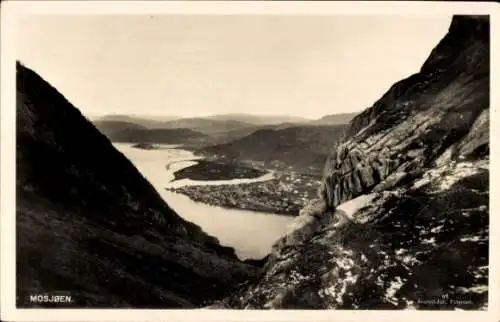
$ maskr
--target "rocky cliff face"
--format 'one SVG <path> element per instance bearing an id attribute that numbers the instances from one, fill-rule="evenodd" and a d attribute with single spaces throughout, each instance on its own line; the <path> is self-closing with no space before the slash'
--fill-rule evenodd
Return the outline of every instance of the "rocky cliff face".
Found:
<path id="1" fill-rule="evenodd" d="M 356 117 L 351 123 L 346 139 L 336 150 L 326 166 L 324 192 L 328 205 L 335 206 L 360 194 L 375 190 L 383 190 L 409 174 L 434 166 L 439 157 L 446 151 L 445 158 L 451 160 L 466 158 L 476 153 L 488 153 L 488 138 L 487 131 L 480 131 L 488 128 L 489 99 L 489 24 L 487 20 L 475 17 L 455 17 L 452 22 L 448 33 L 433 51 L 418 73 L 397 83 L 379 100 L 371 107 Z M 476 137 L 478 130 L 487 136 Z M 467 141 L 474 140 L 471 146 Z"/>
<path id="2" fill-rule="evenodd" d="M 351 121 L 345 137 L 334 150 L 326 165 L 320 198 L 305 209 L 295 223 L 297 227 L 276 244 L 256 284 L 242 290 L 213 307 L 264 308 L 393 308 L 477 309 L 486 307 L 488 288 L 489 155 L 489 20 L 487 16 L 455 16 L 447 34 L 433 50 L 419 72 L 395 84 L 373 105 Z"/>
<path id="3" fill-rule="evenodd" d="M 231 292 L 242 282 L 250 280 L 256 275 L 255 267 L 239 261 L 231 248 L 222 247 L 215 238 L 208 236 L 197 226 L 182 219 L 168 207 L 154 189 L 122 154 L 115 150 L 107 138 L 101 134 L 59 93 L 34 72 L 18 63 L 17 73 L 17 282 L 19 306 L 34 306 L 28 300 L 28 295 L 46 293 L 72 296 L 74 306 L 193 307 L 202 306 Z"/>

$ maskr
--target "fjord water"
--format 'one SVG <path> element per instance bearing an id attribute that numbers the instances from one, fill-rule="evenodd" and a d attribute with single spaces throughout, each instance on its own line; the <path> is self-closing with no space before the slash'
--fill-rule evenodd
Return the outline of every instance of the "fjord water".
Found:
<path id="1" fill-rule="evenodd" d="M 174 172 L 195 164 L 200 157 L 194 156 L 192 152 L 176 148 L 171 145 L 163 145 L 158 149 L 147 150 L 134 148 L 132 144 L 122 143 L 114 143 L 115 147 L 127 157 L 142 174 L 154 187 L 169 206 L 183 218 L 198 225 L 207 233 L 218 238 L 222 245 L 233 247 L 240 258 L 245 259 L 251 258 L 256 259 L 266 256 L 270 251 L 273 243 L 287 232 L 289 224 L 293 221 L 293 217 L 245 210 L 233 209 L 212 206 L 202 203 L 193 201 L 187 196 L 166 190 L 165 187 L 185 185 L 213 184 L 232 184 L 258 182 L 272 179 L 272 173 L 253 179 L 239 179 L 215 181 L 197 181 L 184 179 L 170 183 L 174 178 Z"/>

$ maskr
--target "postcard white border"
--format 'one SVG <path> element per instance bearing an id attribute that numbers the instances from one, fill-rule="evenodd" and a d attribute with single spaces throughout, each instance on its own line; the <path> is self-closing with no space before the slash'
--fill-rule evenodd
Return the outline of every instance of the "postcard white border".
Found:
<path id="1" fill-rule="evenodd" d="M 265 1 L 2 1 L 1 6 L 1 109 L 0 117 L 1 131 L 1 163 L 0 169 L 1 245 L 0 249 L 1 263 L 1 320 L 13 321 L 200 321 L 368 321 L 406 320 L 411 321 L 435 320 L 500 321 L 500 286 L 498 282 L 500 271 L 498 265 L 499 255 L 500 216 L 494 212 L 499 209 L 499 199 L 491 196 L 498 196 L 500 182 L 497 167 L 491 166 L 490 193 L 490 279 L 489 306 L 487 311 L 480 312 L 462 311 L 352 311 L 337 310 L 323 311 L 280 310 L 268 311 L 209 310 L 205 309 L 185 310 L 103 309 L 15 309 L 15 302 L 15 111 L 15 90 L 16 28 L 17 16 L 29 14 L 60 14 L 71 15 L 94 14 L 157 14 L 204 15 L 217 14 L 240 15 L 260 14 L 264 15 L 378 15 L 382 14 L 415 15 L 490 14 L 491 27 L 491 112 L 490 125 L 491 165 L 498 163 L 499 154 L 496 125 L 500 116 L 497 112 L 499 100 L 498 88 L 500 84 L 496 74 L 500 69 L 497 57 L 499 57 L 499 25 L 500 5 L 489 2 L 444 2 L 334 1 L 281 1 L 277 2 Z"/>

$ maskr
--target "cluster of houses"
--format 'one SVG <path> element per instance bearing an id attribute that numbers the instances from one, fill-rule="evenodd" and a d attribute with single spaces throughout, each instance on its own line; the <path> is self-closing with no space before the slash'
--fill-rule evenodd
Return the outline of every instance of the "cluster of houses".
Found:
<path id="1" fill-rule="evenodd" d="M 195 201 L 217 206 L 252 210 L 257 211 L 289 215 L 297 215 L 300 210 L 316 191 L 317 183 L 307 177 L 294 172 L 280 172 L 275 179 L 263 182 L 234 185 L 210 185 L 186 186 L 173 189 L 172 190 L 186 195 Z"/>

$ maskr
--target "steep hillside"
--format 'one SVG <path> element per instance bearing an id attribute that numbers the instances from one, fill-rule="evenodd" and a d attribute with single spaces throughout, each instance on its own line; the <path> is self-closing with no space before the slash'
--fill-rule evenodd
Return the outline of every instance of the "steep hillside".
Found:
<path id="1" fill-rule="evenodd" d="M 233 249 L 220 246 L 216 239 L 205 234 L 198 226 L 185 221 L 166 205 L 154 189 L 122 154 L 115 150 L 108 139 L 97 131 L 60 93 L 32 71 L 17 64 L 17 238 L 16 236 L 18 306 L 34 306 L 28 300 L 28 295 L 42 293 L 71 295 L 76 306 L 191 307 L 200 306 L 229 293 L 240 283 L 251 279 L 255 274 L 255 268 L 238 260 Z"/>
<path id="2" fill-rule="evenodd" d="M 327 157 L 330 153 L 331 146 L 340 139 L 344 130 L 345 126 L 340 125 L 336 126 L 297 126 L 285 127 L 280 129 L 268 128 L 258 130 L 247 136 L 229 143 L 206 147 L 200 150 L 200 153 L 211 154 L 224 155 L 229 158 L 236 158 L 242 160 L 251 160 L 268 162 L 279 161 L 302 171 L 320 173 L 323 167 Z"/>
<path id="3" fill-rule="evenodd" d="M 419 72 L 395 84 L 373 105 L 351 121 L 343 140 L 335 146 L 333 154 L 326 164 L 321 198 L 302 211 L 296 222 L 296 228 L 276 244 L 256 285 L 245 288 L 213 307 L 226 306 L 244 308 L 334 308 L 365 309 L 374 308 L 397 309 L 406 308 L 429 309 L 483 309 L 487 307 L 488 281 L 489 206 L 489 18 L 485 16 L 455 16 L 447 34 L 431 53 Z"/>
<path id="4" fill-rule="evenodd" d="M 340 114 L 334 114 L 323 116 L 322 118 L 308 122 L 308 124 L 313 125 L 332 125 L 347 124 L 358 114 L 356 113 L 342 113 Z"/>

